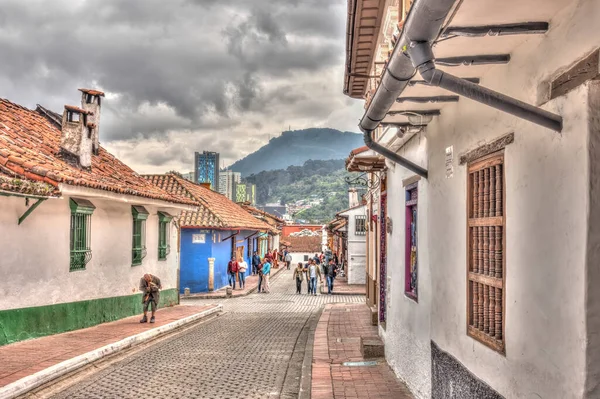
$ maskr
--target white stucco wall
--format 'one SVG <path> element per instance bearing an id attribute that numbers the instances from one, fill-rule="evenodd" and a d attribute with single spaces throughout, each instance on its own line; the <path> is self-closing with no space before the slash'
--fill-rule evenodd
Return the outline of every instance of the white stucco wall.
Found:
<path id="1" fill-rule="evenodd" d="M 542 106 L 564 117 L 564 128 L 560 134 L 463 98 L 456 104 L 447 107 L 429 125 L 419 150 L 426 150 L 430 178 L 419 181 L 419 304 L 404 297 L 404 194 L 401 181 L 411 174 L 398 166 L 388 171 L 388 212 L 394 223 L 394 231 L 388 238 L 388 264 L 389 290 L 386 329 L 379 328 L 386 345 L 386 358 L 396 373 L 406 382 L 417 397 L 431 397 L 430 338 L 505 398 L 584 398 L 586 330 L 584 298 L 585 293 L 587 216 L 589 180 L 587 84 Z M 501 355 L 466 335 L 466 166 L 458 164 L 459 155 L 510 132 L 515 132 L 515 142 L 505 148 L 506 177 L 506 355 Z M 534 35 L 512 52 L 510 64 L 492 67 L 481 79 L 482 85 L 535 104 L 540 84 L 600 45 L 600 37 L 590 34 L 590 28 L 600 20 L 600 1 L 576 1 L 550 21 L 550 31 L 545 35 Z M 454 145 L 454 178 L 447 179 L 445 173 L 445 148 Z M 425 166 L 413 139 L 400 153 Z M 599 330 L 588 322 L 587 329 Z"/>
<path id="2" fill-rule="evenodd" d="M 380 328 L 380 334 L 384 340 L 387 361 L 398 376 L 406 383 L 417 398 L 431 398 L 430 312 L 433 293 L 431 289 L 431 271 L 429 264 L 430 243 L 428 239 L 428 189 L 427 180 L 421 179 L 418 183 L 418 197 L 417 232 L 418 246 L 417 253 L 418 265 L 417 302 L 405 295 L 405 188 L 402 181 L 415 175 L 403 167 L 396 166 L 388 168 L 387 177 L 387 213 L 393 224 L 392 233 L 387 235 L 387 279 L 388 283 L 386 319 L 386 328 Z M 426 168 L 427 142 L 423 134 L 417 134 L 398 153 Z"/>
<path id="3" fill-rule="evenodd" d="M 310 259 L 314 258 L 314 253 L 308 253 L 290 252 L 290 253 L 292 257 L 291 268 L 296 267 L 300 261 L 303 265 L 308 261 L 304 259 L 306 255 Z"/>
<path id="4" fill-rule="evenodd" d="M 348 284 L 365 284 L 366 280 L 366 235 L 356 235 L 355 232 L 355 215 L 366 215 L 366 205 L 340 213 L 340 216 L 347 216 L 348 220 L 347 231 L 348 231 L 347 248 L 347 274 Z"/>
<path id="5" fill-rule="evenodd" d="M 0 265 L 0 273 L 3 282 L 0 286 L 0 310 L 37 306 L 133 294 L 137 292 L 140 278 L 147 272 L 160 277 L 164 289 L 176 288 L 178 259 L 177 242 L 177 229 L 171 224 L 170 251 L 166 261 L 158 261 L 158 222 L 157 211 L 162 210 L 176 215 L 176 210 L 144 205 L 150 214 L 146 224 L 146 239 L 147 255 L 140 266 L 131 267 L 132 247 L 132 221 L 131 204 L 95 199 L 90 199 L 96 208 L 92 216 L 91 237 L 92 258 L 85 270 L 69 272 L 70 213 L 69 198 L 45 200 L 19 227 L 17 220 L 26 210 L 25 199 L 13 197 L 0 197 L 0 243 L 4 249 Z"/>
<path id="6" fill-rule="evenodd" d="M 588 178 L 586 87 L 579 88 L 546 104 L 544 108 L 564 116 L 564 129 L 560 134 L 462 98 L 458 104 L 448 107 L 427 127 L 429 161 L 428 206 L 429 253 L 432 273 L 431 337 L 442 349 L 454 356 L 478 377 L 507 398 L 581 398 L 584 381 L 585 316 L 584 299 L 586 221 Z M 506 212 L 506 356 L 499 354 L 466 335 L 466 231 L 466 166 L 458 166 L 455 155 L 454 178 L 445 178 L 444 149 L 452 144 L 457 155 L 509 132 L 515 132 L 515 142 L 505 150 Z M 512 51 L 510 64 L 492 68 L 481 80 L 481 84 L 535 104 L 539 82 L 572 63 L 600 44 L 599 35 L 590 35 L 590 29 L 600 18 L 599 1 L 579 1 L 553 19 L 547 36 L 533 36 L 523 45 Z"/>

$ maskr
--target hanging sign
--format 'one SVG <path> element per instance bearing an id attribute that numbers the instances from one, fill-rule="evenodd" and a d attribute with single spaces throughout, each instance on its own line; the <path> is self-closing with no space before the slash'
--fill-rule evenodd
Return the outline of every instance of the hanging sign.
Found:
<path id="1" fill-rule="evenodd" d="M 446 174 L 446 178 L 452 178 L 453 176 L 453 146 L 451 146 L 446 148 L 445 153 L 445 158 Z"/>

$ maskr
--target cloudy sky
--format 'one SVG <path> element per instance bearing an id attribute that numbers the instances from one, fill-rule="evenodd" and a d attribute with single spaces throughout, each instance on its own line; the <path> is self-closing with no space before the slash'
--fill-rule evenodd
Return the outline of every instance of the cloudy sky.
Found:
<path id="1" fill-rule="evenodd" d="M 0 0 L 0 96 L 31 108 L 38 103 L 62 113 L 63 104 L 79 104 L 79 87 L 97 88 L 106 92 L 101 120 L 101 143 L 140 173 L 164 172 L 173 169 L 184 172 L 192 169 L 194 151 L 219 150 L 227 165 L 255 150 L 290 126 L 293 130 L 311 127 L 327 127 L 355 131 L 362 109 L 362 103 L 342 95 L 344 60 L 346 0 Z"/>

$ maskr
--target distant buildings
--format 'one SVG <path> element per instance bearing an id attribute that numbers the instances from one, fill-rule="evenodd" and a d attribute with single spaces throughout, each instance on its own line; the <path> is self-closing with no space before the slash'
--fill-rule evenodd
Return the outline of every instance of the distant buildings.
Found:
<path id="1" fill-rule="evenodd" d="M 237 185 L 236 198 L 236 202 L 248 202 L 252 205 L 256 204 L 256 184 L 241 183 Z"/>
<path id="2" fill-rule="evenodd" d="M 263 211 L 279 218 L 285 219 L 285 215 L 289 212 L 287 212 L 287 207 L 284 205 L 282 205 L 274 203 L 270 203 L 270 204 L 263 205 L 259 205 L 256 207 Z"/>
<path id="3" fill-rule="evenodd" d="M 194 172 L 187 172 L 189 173 L 181 174 L 181 175 L 184 179 L 189 181 L 194 182 Z"/>
<path id="4" fill-rule="evenodd" d="M 194 176 L 193 181 L 197 183 L 211 183 L 211 189 L 215 191 L 219 191 L 219 184 L 220 180 L 219 173 L 219 153 L 215 152 L 204 151 L 203 153 L 195 152 L 194 169 Z"/>
<path id="5" fill-rule="evenodd" d="M 220 171 L 218 192 L 224 195 L 229 199 L 235 202 L 237 201 L 237 190 L 238 184 L 241 184 L 241 172 L 235 172 L 228 170 Z"/>

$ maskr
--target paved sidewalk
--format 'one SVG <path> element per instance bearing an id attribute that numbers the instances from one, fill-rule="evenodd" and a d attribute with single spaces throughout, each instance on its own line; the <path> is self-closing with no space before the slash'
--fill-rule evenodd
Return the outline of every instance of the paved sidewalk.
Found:
<path id="1" fill-rule="evenodd" d="M 140 316 L 134 316 L 84 329 L 23 341 L 0 347 L 0 388 L 62 362 L 132 336 L 170 323 L 196 314 L 213 307 L 216 305 L 205 305 L 201 306 L 176 306 L 157 310 L 156 323 L 152 324 L 148 323 L 143 324 L 139 323 Z"/>
<path id="2" fill-rule="evenodd" d="M 258 282 L 258 274 L 253 276 L 247 276 L 245 280 L 245 288 L 242 290 L 238 288 L 232 291 L 232 297 L 239 297 L 249 295 L 257 290 Z M 181 296 L 182 299 L 218 299 L 227 298 L 226 289 L 229 286 L 225 286 L 214 292 L 197 294 L 193 294 L 186 296 Z M 270 279 L 270 281 L 283 270 L 286 268 L 281 268 L 276 269 L 272 269 Z M 237 283 L 235 287 L 238 287 Z"/>
<path id="3" fill-rule="evenodd" d="M 406 386 L 396 378 L 384 359 L 368 359 L 375 360 L 377 364 L 369 366 L 345 366 L 343 362 L 357 362 L 364 361 L 360 349 L 360 337 L 377 337 L 377 327 L 370 325 L 370 311 L 365 304 L 327 304 L 319 321 L 315 332 L 312 373 L 311 399 L 373 398 L 384 399 L 413 399 L 412 395 Z"/>
<path id="4" fill-rule="evenodd" d="M 366 284 L 348 284 L 347 277 L 336 277 L 334 283 L 334 288 L 332 294 L 335 295 L 366 295 Z M 328 290 L 327 289 L 326 281 L 324 278 L 321 287 L 321 293 L 326 294 Z"/>

